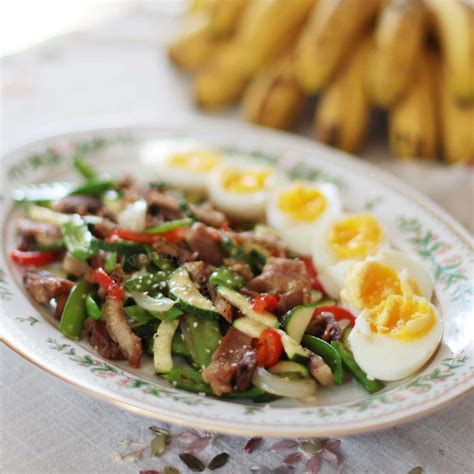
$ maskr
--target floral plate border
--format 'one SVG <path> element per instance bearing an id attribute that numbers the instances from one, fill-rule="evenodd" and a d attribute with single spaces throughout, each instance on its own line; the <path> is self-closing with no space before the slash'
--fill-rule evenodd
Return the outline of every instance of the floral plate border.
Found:
<path id="1" fill-rule="evenodd" d="M 371 430 L 389 426 L 433 410 L 458 397 L 473 387 L 472 336 L 467 337 L 463 329 L 472 314 L 473 290 L 471 272 L 474 259 L 471 237 L 445 213 L 402 183 L 367 165 L 326 147 L 284 134 L 231 124 L 233 133 L 238 131 L 245 146 L 229 145 L 229 126 L 215 120 L 201 120 L 175 126 L 128 126 L 81 131 L 58 135 L 26 146 L 11 153 L 4 161 L 8 177 L 7 187 L 23 182 L 36 180 L 46 173 L 67 167 L 72 155 L 79 151 L 85 158 L 107 161 L 107 152 L 153 137 L 180 139 L 195 137 L 222 149 L 227 153 L 240 154 L 277 164 L 291 177 L 330 180 L 340 187 L 346 202 L 355 203 L 354 208 L 367 209 L 386 218 L 387 210 L 390 215 L 389 230 L 401 247 L 415 251 L 430 264 L 440 305 L 452 328 L 445 335 L 451 351 L 444 349 L 423 372 L 398 386 L 371 397 L 358 396 L 353 402 L 328 404 L 313 407 L 282 407 L 270 405 L 236 404 L 179 391 L 161 382 L 153 382 L 96 356 L 86 348 L 62 337 L 26 299 L 14 280 L 14 271 L 6 258 L 4 246 L 0 261 L 0 306 L 2 313 L 0 324 L 2 338 L 11 348 L 49 372 L 89 393 L 143 414 L 178 423 L 229 433 L 301 436 L 342 434 Z M 5 198 L 2 209 L 8 221 L 8 203 Z M 3 223 L 3 241 L 7 240 L 6 227 Z"/>

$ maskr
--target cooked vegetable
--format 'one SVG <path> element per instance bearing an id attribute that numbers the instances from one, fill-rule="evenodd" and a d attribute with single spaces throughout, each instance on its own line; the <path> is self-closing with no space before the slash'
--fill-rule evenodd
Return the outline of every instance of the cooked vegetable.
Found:
<path id="1" fill-rule="evenodd" d="M 267 392 L 284 397 L 297 398 L 307 398 L 315 395 L 317 390 L 317 385 L 315 381 L 311 379 L 296 379 L 282 378 L 276 375 L 272 374 L 262 367 L 257 367 L 252 380 L 255 386 Z"/>
<path id="2" fill-rule="evenodd" d="M 341 358 L 344 367 L 355 379 L 365 390 L 372 394 L 384 388 L 385 385 L 380 381 L 375 379 L 369 379 L 367 375 L 358 365 L 354 359 L 350 351 L 339 341 L 332 341 L 331 344 L 337 351 Z"/>
<path id="3" fill-rule="evenodd" d="M 84 221 L 78 215 L 74 215 L 66 222 L 62 224 L 64 240 L 67 249 L 72 255 L 80 260 L 86 260 L 94 255 L 95 251 L 92 249 L 91 244 L 93 237 Z"/>
<path id="4" fill-rule="evenodd" d="M 132 292 L 131 295 L 137 304 L 144 309 L 151 312 L 163 313 L 171 309 L 175 305 L 175 301 L 163 296 L 159 296 L 155 298 L 143 293 L 139 292 Z"/>
<path id="5" fill-rule="evenodd" d="M 154 234 L 165 233 L 177 229 L 191 226 L 193 224 L 194 220 L 190 218 L 184 218 L 182 219 L 174 220 L 146 229 L 146 232 L 150 234 Z"/>
<path id="6" fill-rule="evenodd" d="M 96 171 L 87 163 L 79 157 L 75 157 L 73 161 L 74 166 L 78 172 L 82 175 L 82 177 L 88 181 L 92 181 L 97 179 L 98 175 Z"/>
<path id="7" fill-rule="evenodd" d="M 355 316 L 351 312 L 344 308 L 333 305 L 319 305 L 314 312 L 314 316 L 316 317 L 321 314 L 326 312 L 332 314 L 337 321 L 348 320 L 352 327 L 355 323 Z"/>
<path id="8" fill-rule="evenodd" d="M 343 372 L 342 361 L 340 353 L 336 350 L 335 346 L 330 344 L 319 338 L 309 335 L 305 335 L 302 340 L 303 345 L 316 354 L 322 357 L 324 361 L 328 364 L 332 371 L 335 384 L 341 384 L 343 379 Z"/>
<path id="9" fill-rule="evenodd" d="M 311 374 L 322 386 L 334 384 L 334 377 L 331 369 L 326 363 L 321 356 L 317 355 L 312 355 L 308 365 Z"/>
<path id="10" fill-rule="evenodd" d="M 290 360 L 296 362 L 302 363 L 306 363 L 309 359 L 312 353 L 303 347 L 289 336 L 282 330 L 278 330 L 279 334 L 280 334 L 284 350 Z"/>
<path id="11" fill-rule="evenodd" d="M 94 320 L 98 320 L 102 319 L 102 316 L 101 311 L 98 305 L 94 299 L 91 294 L 89 294 L 86 299 L 85 303 L 86 307 L 87 316 Z"/>
<path id="12" fill-rule="evenodd" d="M 187 314 L 185 318 L 191 345 L 190 349 L 193 360 L 198 367 L 202 368 L 206 367 L 210 364 L 213 354 L 217 348 L 221 339 L 221 334 L 218 322 L 214 320 L 203 318 L 197 315 Z"/>
<path id="13" fill-rule="evenodd" d="M 63 253 L 56 251 L 27 251 L 13 250 L 10 255 L 13 261 L 18 264 L 25 265 L 40 266 L 44 266 L 52 263 L 60 259 Z"/>
<path id="14" fill-rule="evenodd" d="M 59 329 L 62 334 L 70 339 L 79 340 L 82 334 L 84 327 L 84 323 L 87 315 L 86 304 L 86 296 L 93 290 L 94 285 L 85 280 L 81 280 L 77 284 L 71 291 L 65 305 L 59 325 Z"/>
<path id="15" fill-rule="evenodd" d="M 216 269 L 211 275 L 209 279 L 209 283 L 217 286 L 221 285 L 229 287 L 233 289 L 239 289 L 243 286 L 244 282 L 244 278 L 240 275 L 233 271 L 229 267 L 221 266 Z"/>
<path id="16" fill-rule="evenodd" d="M 157 373 L 168 373 L 173 367 L 173 362 L 171 352 L 172 343 L 174 335 L 179 325 L 179 321 L 175 320 L 163 321 L 159 326 L 154 339 L 153 349 L 154 357 L 154 368 Z"/>
<path id="17" fill-rule="evenodd" d="M 122 210 L 118 216 L 118 223 L 122 229 L 131 231 L 136 232 L 141 232 L 145 230 L 146 221 L 147 203 L 143 198 L 129 204 Z"/>
<path id="18" fill-rule="evenodd" d="M 276 328 L 279 327 L 279 322 L 276 316 L 264 310 L 265 311 L 258 312 L 253 309 L 252 304 L 246 297 L 230 288 L 221 285 L 217 290 L 220 295 L 230 303 L 237 308 L 246 316 L 258 323 L 268 327 L 272 327 Z"/>
<path id="19" fill-rule="evenodd" d="M 282 326 L 289 336 L 293 338 L 296 342 L 300 343 L 307 327 L 313 316 L 317 304 L 313 303 L 308 305 L 300 305 L 287 312 L 284 316 Z"/>
<path id="20" fill-rule="evenodd" d="M 107 259 L 104 264 L 104 268 L 106 272 L 110 273 L 114 271 L 116 267 L 117 263 L 117 253 L 113 252 L 107 257 Z"/>
<path id="21" fill-rule="evenodd" d="M 271 311 L 275 311 L 277 307 L 278 303 L 278 296 L 271 294 L 262 294 L 255 297 L 252 304 L 252 308 L 255 312 L 259 313 L 263 313 L 267 310 Z"/>
<path id="22" fill-rule="evenodd" d="M 168 281 L 170 296 L 176 299 L 178 308 L 187 313 L 196 315 L 211 319 L 219 319 L 220 315 L 212 302 L 201 294 L 196 284 L 191 279 L 185 267 L 181 266 L 172 273 Z"/>
<path id="23" fill-rule="evenodd" d="M 144 245 L 126 241 L 118 241 L 110 242 L 98 239 L 93 238 L 90 245 L 91 249 L 96 252 L 99 250 L 125 255 L 132 255 L 141 253 L 145 254 L 148 248 Z"/>
<path id="24" fill-rule="evenodd" d="M 135 292 L 141 292 L 143 293 L 160 288 L 166 287 L 166 282 L 169 276 L 167 273 L 160 271 L 158 272 L 149 274 L 133 278 L 128 280 L 124 282 L 124 286 L 128 291 Z"/>
<path id="25" fill-rule="evenodd" d="M 256 348 L 257 350 L 257 358 L 256 362 L 258 366 L 264 367 L 268 368 L 276 364 L 278 361 L 283 351 L 283 347 L 280 334 L 274 328 L 266 328 L 260 335 L 258 339 Z"/>
<path id="26" fill-rule="evenodd" d="M 94 278 L 97 283 L 103 288 L 104 288 L 109 296 L 114 299 L 122 299 L 123 295 L 123 286 L 116 282 L 105 272 L 103 268 L 99 267 L 94 270 Z"/>
<path id="27" fill-rule="evenodd" d="M 269 369 L 269 372 L 273 374 L 285 377 L 285 376 L 290 377 L 295 376 L 301 378 L 307 378 L 310 376 L 309 371 L 307 367 L 301 364 L 295 362 L 289 361 L 279 361 Z"/>
<path id="28" fill-rule="evenodd" d="M 28 202 L 45 203 L 59 199 L 65 196 L 73 189 L 72 185 L 68 183 L 57 182 L 50 184 L 35 184 L 17 187 L 13 194 L 13 200 L 17 202 Z"/>
<path id="29" fill-rule="evenodd" d="M 68 194 L 72 195 L 99 195 L 106 191 L 114 186 L 115 182 L 111 179 L 94 179 L 96 180 L 91 180 L 84 184 L 76 187 Z"/>
<path id="30" fill-rule="evenodd" d="M 248 317 L 239 317 L 234 320 L 233 325 L 237 329 L 253 338 L 259 338 L 261 334 L 265 329 L 265 326 L 258 323 L 254 320 Z"/>

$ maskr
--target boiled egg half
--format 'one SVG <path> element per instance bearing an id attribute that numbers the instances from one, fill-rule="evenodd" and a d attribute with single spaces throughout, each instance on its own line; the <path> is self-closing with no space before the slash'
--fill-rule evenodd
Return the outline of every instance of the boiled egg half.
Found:
<path id="1" fill-rule="evenodd" d="M 256 220 L 262 218 L 265 213 L 266 198 L 275 181 L 275 173 L 272 167 L 259 165 L 253 162 L 249 162 L 245 160 L 239 159 L 239 161 L 234 163 L 224 163 L 213 170 L 209 177 L 208 186 L 208 191 L 210 199 L 217 208 L 234 217 L 243 219 Z"/>
<path id="2" fill-rule="evenodd" d="M 297 181 L 276 187 L 270 197 L 267 207 L 267 220 L 270 226 L 276 229 L 282 239 L 291 251 L 308 256 L 311 252 L 311 245 L 313 238 L 325 225 L 329 221 L 341 212 L 341 201 L 337 188 L 330 183 L 318 184 L 301 181 Z"/>
<path id="3" fill-rule="evenodd" d="M 186 191 L 203 192 L 207 190 L 207 182 L 210 172 L 218 166 L 222 162 L 222 157 L 220 153 L 211 149 L 207 149 L 194 142 L 187 142 L 179 143 L 164 141 L 155 141 L 146 144 L 142 149 L 140 154 L 141 162 L 152 172 L 154 176 L 173 186 Z"/>
<path id="4" fill-rule="evenodd" d="M 349 343 L 355 359 L 359 366 L 371 377 L 386 381 L 398 380 L 407 377 L 422 367 L 432 356 L 439 344 L 442 336 L 443 328 L 441 317 L 436 307 L 425 298 L 417 296 L 390 295 L 378 305 L 364 311 L 357 319 L 354 327 L 349 336 Z"/>

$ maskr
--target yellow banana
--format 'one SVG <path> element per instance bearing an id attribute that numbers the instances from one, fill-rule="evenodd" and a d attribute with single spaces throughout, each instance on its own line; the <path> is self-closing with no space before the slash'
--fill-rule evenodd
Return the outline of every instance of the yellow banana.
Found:
<path id="1" fill-rule="evenodd" d="M 168 46 L 168 54 L 171 61 L 180 68 L 186 71 L 194 71 L 200 68 L 209 60 L 216 50 L 218 43 L 209 35 L 207 23 L 201 23 L 188 33 L 179 37 Z"/>
<path id="2" fill-rule="evenodd" d="M 319 91 L 329 80 L 345 55 L 351 54 L 352 46 L 368 27 L 378 11 L 380 4 L 379 0 L 320 0 L 314 9 L 306 27 L 303 32 L 297 49 L 296 66 L 297 77 L 305 91 L 312 93 Z"/>
<path id="3" fill-rule="evenodd" d="M 437 155 L 439 141 L 438 137 L 439 133 L 438 120 L 439 113 L 438 104 L 439 89 L 438 82 L 438 66 L 433 58 L 424 51 L 414 72 L 414 76 L 408 89 L 402 97 L 391 108 L 389 112 L 389 137 L 390 147 L 393 155 L 399 158 L 416 158 L 432 159 Z"/>
<path id="4" fill-rule="evenodd" d="M 220 48 L 218 52 L 200 73 L 195 82 L 194 91 L 196 102 L 203 107 L 214 108 L 222 107 L 238 99 L 245 87 L 246 83 L 260 68 L 280 54 L 286 49 L 309 14 L 315 0 L 253 0 L 245 10 L 238 30 L 229 45 Z"/>
<path id="5" fill-rule="evenodd" d="M 458 101 L 467 102 L 474 100 L 474 8 L 461 0 L 425 0 L 434 19 L 436 29 L 442 48 L 443 61 L 447 66 L 448 80 L 451 84 L 450 88 Z"/>
<path id="6" fill-rule="evenodd" d="M 450 72 L 445 64 L 441 82 L 441 129 L 443 156 L 445 160 L 451 163 L 463 163 L 474 162 L 474 103 L 462 103 L 456 100 L 451 89 Z"/>
<path id="7" fill-rule="evenodd" d="M 271 66 L 261 71 L 251 82 L 245 92 L 242 105 L 244 117 L 248 120 L 266 126 L 276 128 L 287 128 L 295 121 L 304 101 L 304 94 L 297 81 L 294 74 L 294 56 L 290 54 L 277 61 Z"/>
<path id="8" fill-rule="evenodd" d="M 369 56 L 373 48 L 372 36 L 360 39 L 350 58 L 337 73 L 321 97 L 315 113 L 315 137 L 323 142 L 350 152 L 358 151 L 366 131 L 370 109 L 370 105 L 364 85 L 364 75 Z"/>
<path id="9" fill-rule="evenodd" d="M 422 53 L 425 34 L 425 8 L 420 0 L 392 0 L 383 10 L 377 25 L 375 35 L 375 47 L 368 66 L 367 84 L 370 97 L 378 106 L 387 107 L 400 97 L 412 79 L 412 73 L 418 60 Z"/>
<path id="10" fill-rule="evenodd" d="M 229 36 L 235 31 L 239 23 L 239 21 L 243 13 L 249 2 L 249 0 L 214 0 L 209 11 L 209 20 L 208 29 L 211 36 L 220 38 Z"/>
<path id="11" fill-rule="evenodd" d="M 222 45 L 217 51 L 212 60 L 199 72 L 194 83 L 194 95 L 196 103 L 201 107 L 211 109 L 215 109 L 236 101 L 241 95 L 245 87 L 248 77 L 243 62 L 242 51 L 239 45 L 232 41 L 227 44 Z"/>

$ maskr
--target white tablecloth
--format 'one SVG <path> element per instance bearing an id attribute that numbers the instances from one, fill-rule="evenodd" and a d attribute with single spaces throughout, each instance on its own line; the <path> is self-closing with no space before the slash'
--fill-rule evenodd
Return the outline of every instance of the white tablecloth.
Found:
<path id="1" fill-rule="evenodd" d="M 85 125 L 99 117 L 140 117 L 149 114 L 165 117 L 176 114 L 195 114 L 189 96 L 187 80 L 168 65 L 161 46 L 175 25 L 169 13 L 139 12 L 128 18 L 90 31 L 57 38 L 29 51 L 2 60 L 2 147 L 7 148 L 75 122 Z M 162 458 L 152 458 L 147 450 L 140 460 L 127 459 L 120 461 L 118 453 L 130 452 L 151 441 L 148 426 L 158 424 L 153 420 L 143 418 L 85 395 L 44 373 L 2 346 L 0 352 L 0 473 L 54 473 L 136 472 L 146 469 L 162 470 L 166 465 L 176 466 L 182 472 L 188 472 L 177 456 L 184 446 L 175 441 Z M 415 466 L 422 466 L 426 473 L 474 473 L 473 436 L 474 395 L 470 394 L 442 411 L 411 423 L 381 432 L 343 438 L 340 449 L 342 463 L 338 468 L 325 461 L 321 472 L 388 473 L 405 473 Z M 373 136 L 364 156 L 405 179 L 436 200 L 473 231 L 474 227 L 472 214 L 473 188 L 472 168 L 446 168 L 439 165 L 423 165 L 390 161 L 379 137 Z M 207 461 L 222 451 L 230 452 L 231 459 L 219 473 L 249 472 L 252 465 L 261 465 L 273 468 L 279 465 L 285 454 L 267 450 L 275 440 L 268 440 L 250 456 L 243 449 L 246 439 L 220 435 L 198 456 Z M 172 425 L 169 430 L 176 435 L 183 429 Z M 304 462 L 296 466 L 296 472 L 303 472 Z M 237 119 L 237 112 L 222 114 Z"/>

